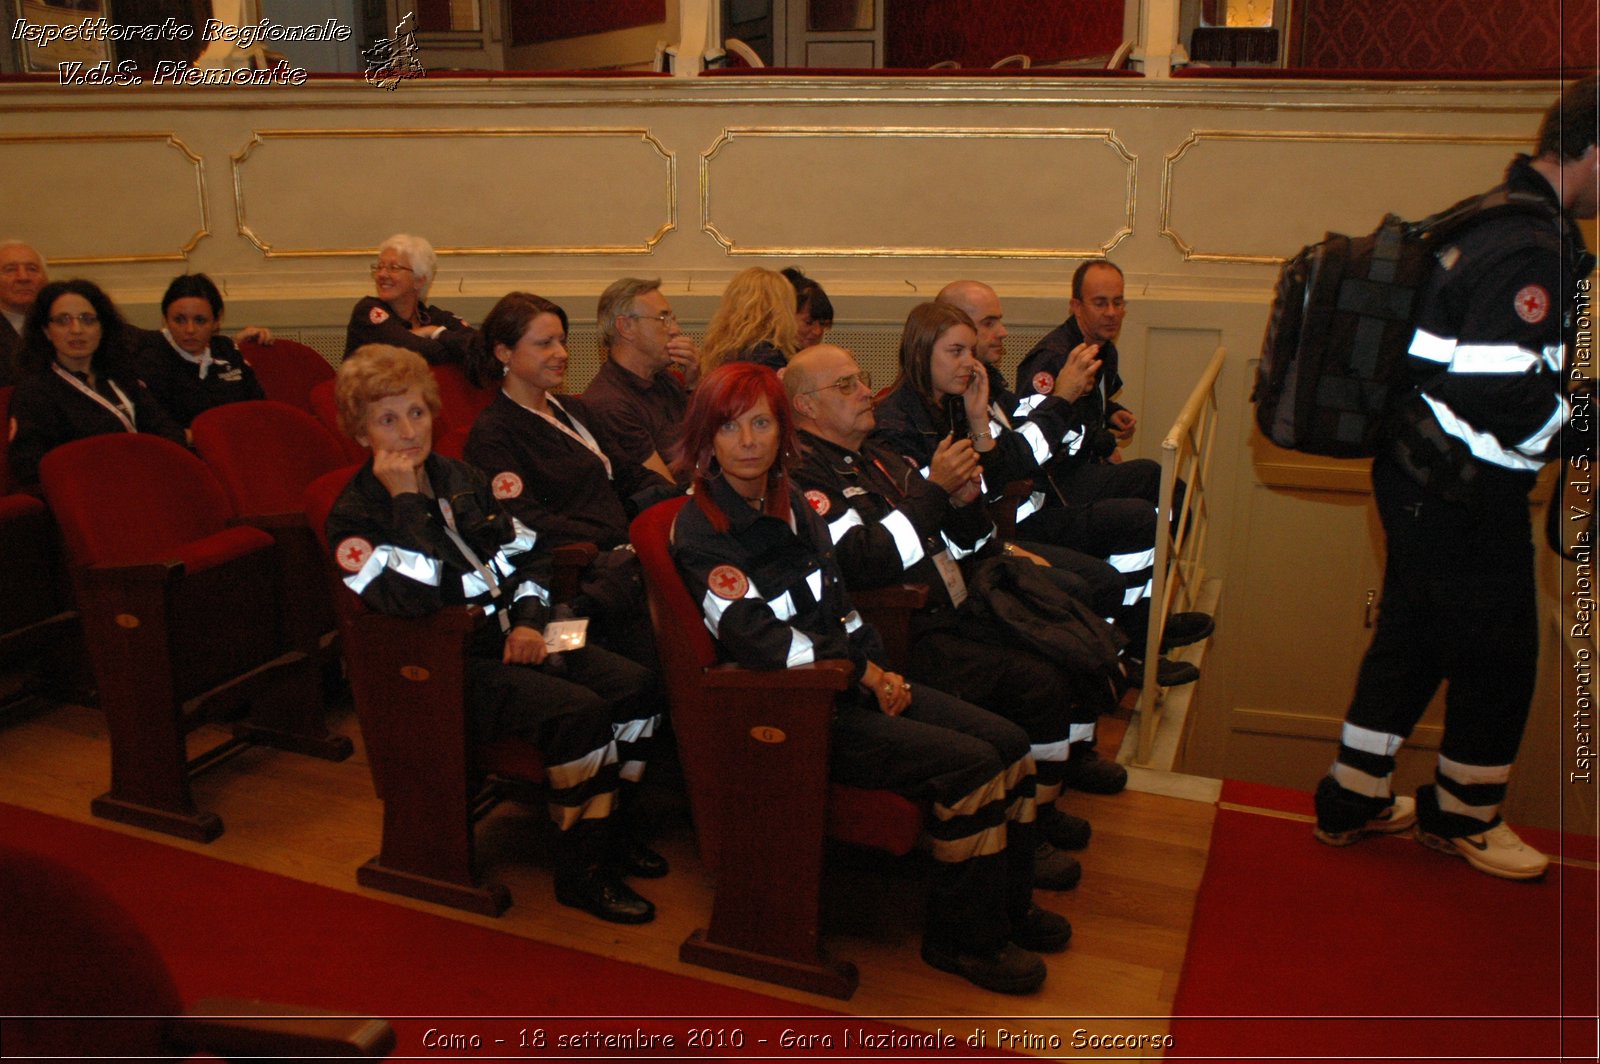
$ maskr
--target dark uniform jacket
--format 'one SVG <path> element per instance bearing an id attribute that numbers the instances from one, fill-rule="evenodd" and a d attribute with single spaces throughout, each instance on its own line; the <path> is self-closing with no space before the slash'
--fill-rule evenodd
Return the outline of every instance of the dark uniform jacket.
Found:
<path id="1" fill-rule="evenodd" d="M 37 482 L 39 463 L 48 451 L 65 443 L 95 435 L 127 431 L 127 426 L 117 416 L 56 373 L 53 366 L 43 372 L 27 374 L 14 389 L 9 416 L 16 422 L 17 434 L 8 446 L 7 457 L 13 480 L 24 485 Z M 185 434 L 144 386 L 135 379 L 125 377 L 117 382 L 133 407 L 133 423 L 136 431 L 158 435 L 187 446 Z M 96 374 L 96 390 L 114 404 L 120 402 L 104 374 Z"/>
<path id="2" fill-rule="evenodd" d="M 445 332 L 435 339 L 417 336 L 386 302 L 375 296 L 368 296 L 357 302 L 347 326 L 346 357 L 359 347 L 368 344 L 385 344 L 399 347 L 419 353 L 431 364 L 462 363 L 470 350 L 482 341 L 479 332 L 453 313 L 436 306 L 422 304 L 418 307 L 419 320 L 424 324 L 444 326 Z"/>
<path id="3" fill-rule="evenodd" d="M 1011 394 L 1003 389 L 998 394 L 991 389 L 991 407 L 988 427 L 996 446 L 980 455 L 988 498 L 998 496 L 1012 481 L 1033 480 L 1051 461 L 1076 455 L 1084 441 L 1079 407 L 1055 396 L 1040 396 L 1024 414 L 1005 404 Z M 878 425 L 873 437 L 914 462 L 926 477 L 937 445 L 951 430 L 946 411 L 932 409 L 907 381 L 900 381 L 876 410 Z M 1026 512 L 1019 508 L 1018 520 L 1028 516 L 1043 503 L 1043 498 L 1025 502 Z M 997 375 L 991 368 L 991 384 Z"/>
<path id="4" fill-rule="evenodd" d="M 485 475 L 465 463 L 431 453 L 422 466 L 434 494 L 407 493 L 393 497 L 373 473 L 371 459 L 358 471 L 331 511 L 325 528 L 339 577 L 374 611 L 413 618 L 428 615 L 447 605 L 474 604 L 503 622 L 482 626 L 477 653 L 497 658 L 505 630 L 518 625 L 542 629 L 549 616 L 549 555 L 538 548 L 538 536 L 510 515 L 496 502 Z M 498 595 L 450 538 L 445 519 L 447 505 L 458 532 L 482 564 L 498 577 Z"/>
<path id="5" fill-rule="evenodd" d="M 848 599 L 825 529 L 796 489 L 790 492 L 790 521 L 755 511 L 722 480 L 712 482 L 712 497 L 730 520 L 727 532 L 718 532 L 693 498 L 687 501 L 673 525 L 671 552 L 693 598 L 701 604 L 704 617 L 723 658 L 750 669 L 773 669 L 800 666 L 827 659 L 851 660 L 858 681 L 867 661 L 882 661 L 882 644 L 874 628 L 863 621 Z"/>
<path id="6" fill-rule="evenodd" d="M 923 583 L 929 587 L 930 607 L 948 607 L 952 603 L 933 557 L 947 550 L 954 562 L 986 549 L 993 541 L 994 527 L 982 504 L 954 507 L 944 489 L 923 477 L 907 460 L 870 438 L 858 453 L 806 432 L 800 432 L 802 459 L 792 474 L 810 507 L 823 522 L 845 580 L 851 586 L 868 588 L 906 582 Z"/>
<path id="7" fill-rule="evenodd" d="M 265 394 L 255 374 L 231 340 L 219 334 L 210 340 L 210 363 L 204 368 L 178 351 L 163 331 L 139 331 L 134 352 L 135 365 L 141 379 L 169 415 L 182 426 L 188 427 L 199 414 L 213 407 L 240 401 L 265 399 Z"/>
<path id="8" fill-rule="evenodd" d="M 1072 351 L 1084 342 L 1083 334 L 1074 315 L 1039 341 L 1024 358 L 1017 371 L 1017 392 L 1022 406 L 1028 405 L 1030 397 L 1049 396 L 1057 375 Z M 1107 427 L 1110 415 L 1125 408 L 1113 398 L 1123 389 L 1123 381 L 1119 373 L 1119 354 L 1114 343 L 1100 344 L 1098 356 L 1101 363 L 1094 390 L 1074 404 L 1076 418 L 1080 420 L 1086 433 L 1093 433 Z"/>
<path id="9" fill-rule="evenodd" d="M 476 419 L 465 447 L 465 459 L 488 474 L 493 491 L 504 507 L 524 524 L 539 531 L 547 547 L 586 541 L 608 550 L 627 543 L 630 518 L 648 504 L 676 491 L 668 480 L 623 456 L 581 399 L 571 396 L 551 397 L 554 416 L 586 427 L 610 462 L 610 469 L 592 450 L 501 392 Z"/>
<path id="10" fill-rule="evenodd" d="M 1435 255 L 1439 262 L 1422 297 L 1407 366 L 1421 391 L 1406 413 L 1424 418 L 1423 441 L 1403 432 L 1395 450 L 1403 465 L 1420 480 L 1445 493 L 1503 490 L 1526 494 L 1542 464 L 1559 453 L 1560 432 L 1570 412 L 1564 391 L 1567 348 L 1574 343 L 1574 295 L 1595 265 L 1576 224 L 1568 216 L 1556 221 L 1561 205 L 1549 183 L 1520 155 L 1509 167 L 1503 187 L 1540 196 L 1551 204 L 1550 218 L 1531 213 L 1502 214 L 1471 226 Z"/>
<path id="11" fill-rule="evenodd" d="M 16 355 L 22 346 L 21 337 L 8 318 L 0 314 L 0 387 L 11 386 L 19 382 L 23 374 Z"/>

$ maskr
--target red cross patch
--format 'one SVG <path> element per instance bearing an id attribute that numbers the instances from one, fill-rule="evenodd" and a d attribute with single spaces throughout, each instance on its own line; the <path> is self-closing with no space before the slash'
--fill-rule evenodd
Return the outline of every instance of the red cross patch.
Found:
<path id="1" fill-rule="evenodd" d="M 823 492 L 816 490 L 807 490 L 805 494 L 805 498 L 815 512 L 819 515 L 826 516 L 831 506 L 828 498 Z"/>
<path id="2" fill-rule="evenodd" d="M 1032 384 L 1038 394 L 1047 395 L 1052 391 L 1055 380 L 1053 375 L 1042 371 L 1033 375 Z"/>
<path id="3" fill-rule="evenodd" d="M 510 499 L 519 497 L 523 490 L 523 483 L 520 477 L 512 471 L 506 471 L 495 476 L 492 482 L 492 490 L 496 499 Z"/>
<path id="4" fill-rule="evenodd" d="M 1549 309 L 1549 295 L 1541 285 L 1531 284 L 1523 287 L 1514 298 L 1514 306 L 1519 318 L 1530 324 L 1536 324 L 1546 319 Z"/>
<path id="5" fill-rule="evenodd" d="M 721 565 L 713 569 L 708 578 L 708 586 L 712 593 L 725 600 L 734 601 L 744 597 L 749 588 L 748 578 L 737 568 L 730 565 Z"/>
<path id="6" fill-rule="evenodd" d="M 350 573 L 360 572 L 374 551 L 371 543 L 362 537 L 352 536 L 341 541 L 335 552 L 337 561 L 340 567 Z"/>
<path id="7" fill-rule="evenodd" d="M 373 306 L 369 311 L 369 320 L 372 325 L 379 325 L 387 321 L 390 316 L 389 312 L 380 306 Z"/>

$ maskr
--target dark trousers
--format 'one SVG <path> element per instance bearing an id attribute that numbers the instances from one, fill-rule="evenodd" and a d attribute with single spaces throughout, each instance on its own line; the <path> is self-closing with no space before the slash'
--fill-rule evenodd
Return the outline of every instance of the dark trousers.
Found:
<path id="1" fill-rule="evenodd" d="M 830 776 L 838 782 L 865 788 L 882 789 L 933 803 L 935 815 L 929 827 L 936 867 L 930 886 L 925 935 L 966 950 L 986 952 L 1002 945 L 1031 902 L 1035 778 L 1030 768 L 1028 736 L 1015 724 L 937 690 L 917 683 L 911 704 L 899 717 L 884 715 L 873 697 L 857 691 L 840 701 L 833 726 Z"/>
<path id="2" fill-rule="evenodd" d="M 632 724 L 648 713 L 643 696 L 652 683 L 649 671 L 623 657 L 592 645 L 564 653 L 540 666 L 506 665 L 495 659 L 475 658 L 469 665 L 468 685 L 473 727 L 479 742 L 508 734 L 522 735 L 538 747 L 546 767 L 551 817 L 565 833 L 576 830 L 584 839 L 571 840 L 584 851 L 573 858 L 590 864 L 599 859 L 602 844 L 594 827 L 609 816 L 614 803 L 619 767 L 613 726 Z"/>
<path id="3" fill-rule="evenodd" d="M 1373 467 L 1374 489 L 1388 549 L 1380 611 L 1374 637 L 1362 663 L 1346 723 L 1399 741 L 1408 737 L 1441 683 L 1448 683 L 1441 757 L 1458 765 L 1508 769 L 1517 754 L 1529 710 L 1535 678 L 1538 643 L 1532 540 L 1527 496 L 1514 491 L 1491 494 L 1463 503 L 1447 501 L 1427 492 L 1394 463 L 1381 457 Z M 1441 766 L 1438 785 L 1468 807 L 1497 807 L 1505 796 L 1504 780 L 1483 782 L 1484 772 L 1459 771 L 1453 777 Z M 1351 745 L 1348 732 L 1338 760 L 1370 776 L 1385 776 L 1393 770 L 1394 756 Z"/>

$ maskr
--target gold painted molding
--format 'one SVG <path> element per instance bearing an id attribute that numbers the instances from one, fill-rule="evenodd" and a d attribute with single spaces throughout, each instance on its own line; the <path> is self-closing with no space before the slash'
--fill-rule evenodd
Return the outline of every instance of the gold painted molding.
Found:
<path id="1" fill-rule="evenodd" d="M 1133 231 L 1136 204 L 1137 160 L 1111 129 L 1019 128 L 836 127 L 752 126 L 748 127 L 724 127 L 710 147 L 702 153 L 699 167 L 701 230 L 711 236 L 729 255 L 909 257 L 954 258 L 1103 258 Z M 739 246 L 719 229 L 712 218 L 711 191 L 711 162 L 718 153 L 735 139 L 774 138 L 793 139 L 829 137 L 944 139 L 1053 140 L 1103 141 L 1125 162 L 1127 177 L 1123 226 L 1096 248 L 961 248 L 884 246 Z"/>
<path id="2" fill-rule="evenodd" d="M 199 225 L 187 241 L 174 252 L 89 256 L 50 256 L 50 265 L 94 265 L 116 263 L 161 262 L 183 262 L 202 239 L 210 235 L 208 206 L 205 193 L 203 159 L 174 133 L 154 132 L 96 132 L 92 133 L 60 133 L 40 134 L 0 133 L 0 144 L 47 143 L 129 143 L 136 142 L 159 143 L 172 147 L 184 156 L 193 167 Z"/>
<path id="3" fill-rule="evenodd" d="M 1202 140 L 1222 141 L 1376 143 L 1481 145 L 1498 144 L 1517 146 L 1527 143 L 1527 136 L 1491 135 L 1385 133 L 1345 133 L 1341 132 L 1222 130 L 1193 130 L 1178 148 L 1166 156 L 1163 169 L 1161 193 L 1161 234 L 1176 247 L 1186 261 L 1253 264 L 1281 266 L 1288 257 L 1231 252 L 1203 252 L 1195 249 L 1171 225 L 1172 200 L 1177 163 Z"/>
<path id="4" fill-rule="evenodd" d="M 417 136 L 635 138 L 650 146 L 667 164 L 664 191 L 665 218 L 652 235 L 637 245 L 502 245 L 434 247 L 438 255 L 494 255 L 509 254 L 538 255 L 650 254 L 666 234 L 677 228 L 677 188 L 676 157 L 649 130 L 641 128 L 563 127 L 406 128 L 387 127 L 370 129 L 346 128 L 252 130 L 246 145 L 230 156 L 238 231 L 267 257 L 355 257 L 372 255 L 371 247 L 276 248 L 259 236 L 249 225 L 243 183 L 244 165 L 254 149 L 270 140 L 303 140 L 325 138 L 393 138 Z"/>

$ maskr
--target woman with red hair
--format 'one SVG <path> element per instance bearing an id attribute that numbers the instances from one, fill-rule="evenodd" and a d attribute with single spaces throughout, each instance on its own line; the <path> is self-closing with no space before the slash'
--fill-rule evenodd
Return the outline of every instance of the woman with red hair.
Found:
<path id="1" fill-rule="evenodd" d="M 672 537 L 673 557 L 725 658 L 752 670 L 795 667 L 830 658 L 851 661 L 857 683 L 839 698 L 834 716 L 830 776 L 852 786 L 890 790 L 932 805 L 931 850 L 937 867 L 930 889 L 922 948 L 924 961 L 992 991 L 1017 994 L 1035 992 L 1045 979 L 1045 964 L 1034 952 L 1056 952 L 1066 947 L 1072 931 L 1065 918 L 1032 904 L 1034 769 L 1026 733 L 1010 722 L 936 690 L 912 684 L 878 664 L 884 650 L 878 635 L 852 607 L 831 556 L 828 532 L 787 476 L 786 464 L 795 449 L 792 418 L 782 386 L 773 370 L 755 363 L 728 363 L 707 375 L 695 391 L 686 418 L 682 463 L 693 473 L 693 498 L 678 515 Z"/>

